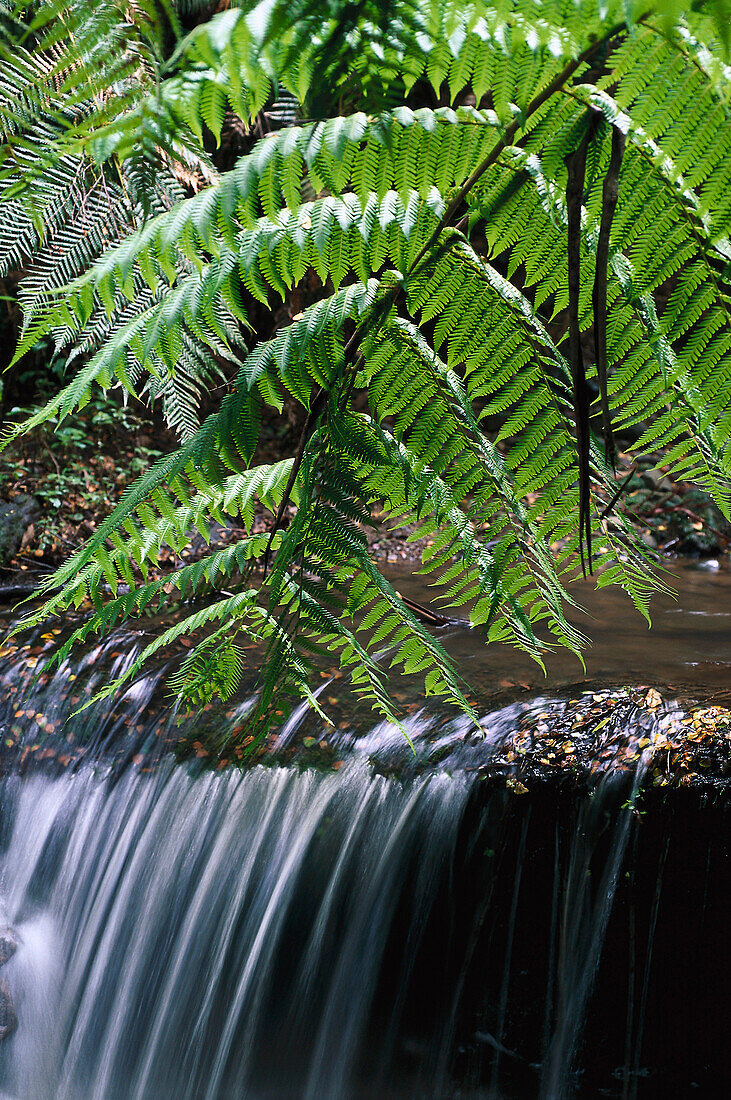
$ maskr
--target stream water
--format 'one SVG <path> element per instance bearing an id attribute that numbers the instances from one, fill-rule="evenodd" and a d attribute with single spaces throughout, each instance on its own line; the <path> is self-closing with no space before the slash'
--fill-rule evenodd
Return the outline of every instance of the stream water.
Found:
<path id="1" fill-rule="evenodd" d="M 485 741 L 466 740 L 461 718 L 441 726 L 436 757 L 433 722 L 423 710 L 408 721 L 416 757 L 392 727 L 338 731 L 345 761 L 338 771 L 263 764 L 246 771 L 203 771 L 144 753 L 161 725 L 153 705 L 160 671 L 137 683 L 116 712 L 92 708 L 69 720 L 68 677 L 77 676 L 80 695 L 129 660 L 130 640 L 115 636 L 49 681 L 29 688 L 22 706 L 5 691 L 0 706 L 6 746 L 0 785 L 0 929 L 9 928 L 18 947 L 0 970 L 0 988 L 10 993 L 19 1025 L 0 1045 L 0 1093 L 14 1100 L 253 1100 L 437 1097 L 507 1098 L 725 1096 L 731 1079 L 724 1018 L 729 957 L 726 912 L 731 882 L 726 794 L 685 790 L 638 807 L 644 757 L 623 773 L 606 771 L 570 788 L 545 786 L 525 797 L 482 781 L 479 767 L 524 714 L 542 701 L 504 700 L 485 714 Z M 728 686 L 729 575 L 689 573 L 681 606 L 662 605 L 651 658 L 647 635 L 637 621 L 603 626 L 586 674 L 596 680 L 664 682 L 716 694 Z M 534 696 L 535 673 L 504 653 L 480 655 L 468 633 L 451 630 L 447 641 L 491 691 L 500 680 Z M 29 674 L 11 654 L 0 668 L 0 687 Z M 579 678 L 562 663 L 555 676 L 560 685 Z M 394 759 L 403 763 L 397 779 L 387 773 Z"/>

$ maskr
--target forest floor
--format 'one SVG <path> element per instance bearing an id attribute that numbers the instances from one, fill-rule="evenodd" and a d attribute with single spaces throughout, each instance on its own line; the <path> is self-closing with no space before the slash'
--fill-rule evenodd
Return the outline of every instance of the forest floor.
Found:
<path id="1" fill-rule="evenodd" d="M 1 584 L 24 584 L 60 565 L 95 529 L 129 484 L 160 456 L 174 448 L 175 439 L 142 411 L 121 408 L 101 398 L 81 413 L 72 426 L 62 424 L 55 434 L 40 431 L 10 447 L 0 457 L 0 504 L 33 498 L 33 518 L 0 565 Z M 618 486 L 630 476 L 616 508 L 630 518 L 645 544 L 661 556 L 688 556 L 709 560 L 727 555 L 731 544 L 731 527 L 707 495 L 690 484 L 672 479 L 663 467 L 662 454 L 647 456 L 637 462 L 620 451 L 617 474 Z M 377 512 L 366 534 L 374 560 L 398 564 L 419 561 L 426 542 L 409 526 L 392 526 Z M 294 452 L 294 431 L 281 419 L 265 427 L 258 460 L 272 462 Z M 163 569 L 179 567 L 204 555 L 208 549 L 202 536 L 197 534 L 181 559 L 171 550 L 161 563 Z M 243 531 L 233 520 L 225 527 L 214 523 L 211 532 L 212 545 L 220 547 L 241 537 Z M 261 508 L 254 519 L 254 530 L 267 530 L 273 517 Z"/>

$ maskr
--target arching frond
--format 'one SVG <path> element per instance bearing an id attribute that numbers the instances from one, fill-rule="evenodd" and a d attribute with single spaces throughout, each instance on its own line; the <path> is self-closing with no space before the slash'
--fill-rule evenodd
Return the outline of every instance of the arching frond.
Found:
<path id="1" fill-rule="evenodd" d="M 244 3 L 216 13 L 182 37 L 174 7 L 143 6 L 132 19 L 110 0 L 96 0 L 86 27 L 77 5 L 53 3 L 36 24 L 14 11 L 0 63 L 0 120 L 5 138 L 0 200 L 19 230 L 0 239 L 2 270 L 20 269 L 25 322 L 19 357 L 50 332 L 76 358 L 70 383 L 13 435 L 81 408 L 94 388 L 118 385 L 160 403 L 181 444 L 139 479 L 86 544 L 49 579 L 35 621 L 91 599 L 94 610 L 62 649 L 181 597 L 203 601 L 140 654 L 141 662 L 187 631 L 197 639 L 174 684 L 188 705 L 234 690 L 240 670 L 240 635 L 267 645 L 255 723 L 266 719 L 288 689 L 318 705 L 310 685 L 313 662 L 336 654 L 358 693 L 395 721 L 384 664 L 424 677 L 426 688 L 472 713 L 466 689 L 443 648 L 370 560 L 365 530 L 375 509 L 412 526 L 424 545 L 422 567 L 445 606 L 464 608 L 487 641 L 508 641 L 541 660 L 549 642 L 579 651 L 585 641 L 568 616 L 579 559 L 597 570 L 597 584 L 620 583 L 644 615 L 659 581 L 622 508 L 600 434 L 633 432 L 629 453 L 661 452 L 668 470 L 707 489 L 728 517 L 731 511 L 731 292 L 731 127 L 722 6 L 673 14 L 651 6 L 632 16 L 624 3 L 515 0 L 497 7 L 446 0 L 353 4 L 277 0 L 263 13 Z M 262 405 L 280 408 L 288 395 L 305 409 L 299 449 L 283 464 L 256 459 Z M 239 542 L 184 565 L 182 555 L 190 536 L 233 514 L 246 533 Z M 246 138 L 243 155 L 218 175 L 208 156 L 235 115 Z M 305 305 L 257 336 L 251 320 L 317 282 Z M 229 390 L 203 424 L 197 423 L 200 398 L 223 369 Z M 163 580 L 155 571 L 168 550 L 181 560 Z M 58 33 L 67 11 L 81 38 L 74 44 Z M 196 185 L 182 189 L 184 164 L 196 166 Z M 585 397 L 596 383 L 598 418 Z M 255 507 L 269 527 L 253 530 Z"/>

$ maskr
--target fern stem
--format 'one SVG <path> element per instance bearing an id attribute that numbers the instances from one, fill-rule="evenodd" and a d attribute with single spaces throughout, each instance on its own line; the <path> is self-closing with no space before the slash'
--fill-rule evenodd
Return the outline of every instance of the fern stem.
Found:
<path id="1" fill-rule="evenodd" d="M 625 135 L 616 127 L 612 127 L 610 164 L 603 184 L 602 209 L 596 256 L 595 278 L 593 292 L 594 333 L 596 366 L 600 390 L 605 444 L 605 456 L 615 470 L 615 450 L 607 388 L 607 279 L 611 228 L 618 199 L 619 176 L 625 145 Z"/>
<path id="2" fill-rule="evenodd" d="M 316 420 L 327 391 L 320 387 L 311 402 L 311 406 L 301 432 L 300 438 L 294 460 L 270 533 L 266 548 L 263 557 L 263 574 L 266 579 L 274 536 L 281 527 L 286 508 L 290 501 L 292 492 L 303 460 L 306 446 L 311 434 L 311 430 Z"/>
<path id="3" fill-rule="evenodd" d="M 565 66 L 563 70 L 527 105 L 522 119 L 516 119 L 508 125 L 502 137 L 487 156 L 468 178 L 451 201 L 433 232 L 412 263 L 407 275 L 411 275 L 436 243 L 444 229 L 448 227 L 467 196 L 482 177 L 496 162 L 502 153 L 513 143 L 518 132 L 529 118 L 537 111 L 557 92 L 561 90 L 566 83 L 584 63 L 588 60 L 604 45 L 627 27 L 626 20 L 614 25 L 599 39 L 595 41 Z M 636 22 L 642 22 L 650 12 L 640 15 Z"/>
<path id="4" fill-rule="evenodd" d="M 263 560 L 263 573 L 266 578 L 274 538 L 282 523 L 285 511 L 290 499 L 304 456 L 306 447 L 329 391 L 321 386 L 312 398 L 309 411 L 303 427 L 292 467 L 269 537 Z M 343 358 L 343 370 L 346 371 L 350 365 L 356 361 L 360 345 L 360 331 L 356 328 L 345 347 Z"/>
<path id="5" fill-rule="evenodd" d="M 579 548 L 583 575 L 587 576 L 584 552 L 584 530 L 586 534 L 586 551 L 590 573 L 592 572 L 591 553 L 591 527 L 589 503 L 590 479 L 589 400 L 582 348 L 579 313 L 581 285 L 580 259 L 581 251 L 581 214 L 584 186 L 587 151 L 598 121 L 593 114 L 578 147 L 566 160 L 567 170 L 566 202 L 568 225 L 569 353 L 572 379 L 579 468 Z"/>

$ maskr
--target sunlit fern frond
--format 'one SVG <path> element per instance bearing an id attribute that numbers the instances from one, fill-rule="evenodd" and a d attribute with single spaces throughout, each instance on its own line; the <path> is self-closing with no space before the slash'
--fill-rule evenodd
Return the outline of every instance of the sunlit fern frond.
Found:
<path id="1" fill-rule="evenodd" d="M 78 121 L 79 94 L 66 117 L 35 105 L 41 81 L 27 81 L 35 127 L 55 126 L 45 202 L 38 203 L 37 175 L 8 163 L 5 208 L 25 217 L 18 240 L 4 242 L 6 268 L 33 254 L 25 288 L 26 324 L 19 355 L 49 333 L 77 353 L 74 379 L 16 434 L 82 407 L 95 387 L 119 386 L 161 401 L 181 443 L 138 480 L 86 544 L 50 578 L 34 621 L 90 599 L 95 610 L 64 647 L 182 597 L 205 602 L 149 646 L 141 661 L 186 631 L 210 631 L 175 680 L 188 704 L 232 691 L 238 675 L 237 637 L 243 633 L 267 646 L 255 723 L 267 720 L 288 688 L 317 705 L 311 685 L 312 664 L 335 654 L 359 693 L 387 718 L 397 719 L 383 661 L 425 679 L 426 688 L 473 714 L 465 687 L 443 648 L 370 559 L 365 531 L 375 510 L 412 526 L 423 547 L 422 567 L 446 608 L 462 608 L 487 641 L 509 641 L 541 661 L 549 643 L 580 651 L 584 640 L 568 614 L 580 557 L 597 569 L 597 584 L 620 583 L 643 614 L 660 582 L 617 497 L 617 483 L 593 417 L 581 448 L 572 339 L 605 336 L 606 384 L 589 355 L 585 365 L 630 456 L 659 451 L 672 474 L 706 488 L 727 516 L 731 507 L 730 79 L 718 5 L 702 13 L 646 10 L 629 21 L 626 5 L 519 0 L 497 8 L 448 0 L 355 5 L 275 2 L 265 25 L 255 25 L 250 3 L 217 12 L 171 46 L 172 15 L 138 54 L 155 72 L 150 84 Z M 185 149 L 204 160 L 233 112 L 251 139 L 248 153 L 184 198 L 171 182 L 147 206 L 135 192 L 150 190 L 138 163 L 168 165 Z M 285 464 L 258 462 L 262 406 L 280 409 L 286 397 L 301 405 L 305 426 L 300 447 Z M 605 186 L 618 133 L 625 139 L 607 248 L 605 321 L 599 320 L 594 288 L 607 223 Z M 313 301 L 257 340 L 250 320 L 314 278 L 321 286 Z M 211 524 L 235 514 L 246 534 L 187 566 L 180 557 L 194 531 L 209 541 Z M 587 151 L 576 254 L 569 250 L 570 188 L 567 165 L 584 142 Z M 196 408 L 223 365 L 230 385 L 202 425 Z M 67 177 L 83 175 L 84 223 Z M 154 572 L 170 552 L 180 560 L 165 582 Z M 272 132 L 254 141 L 254 121 L 270 118 Z M 584 478 L 589 484 L 588 515 L 582 517 Z"/>

